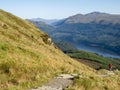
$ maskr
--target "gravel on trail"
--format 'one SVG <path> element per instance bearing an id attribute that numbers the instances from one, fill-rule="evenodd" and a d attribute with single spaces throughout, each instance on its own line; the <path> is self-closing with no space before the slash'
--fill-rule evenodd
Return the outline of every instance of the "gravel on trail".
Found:
<path id="1" fill-rule="evenodd" d="M 41 87 L 39 87 L 36 89 L 30 89 L 33 90 L 63 90 L 73 83 L 73 80 L 75 76 L 79 76 L 76 74 L 61 74 L 61 75 L 55 78 Z"/>

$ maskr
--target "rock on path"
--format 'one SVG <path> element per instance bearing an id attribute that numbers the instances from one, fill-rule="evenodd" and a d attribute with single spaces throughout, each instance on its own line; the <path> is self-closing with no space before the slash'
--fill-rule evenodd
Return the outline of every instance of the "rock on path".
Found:
<path id="1" fill-rule="evenodd" d="M 38 89 L 30 89 L 33 90 L 63 90 L 73 83 L 73 80 L 75 76 L 79 76 L 76 74 L 63 74 L 55 78 L 43 86 L 41 87 L 36 88 Z"/>

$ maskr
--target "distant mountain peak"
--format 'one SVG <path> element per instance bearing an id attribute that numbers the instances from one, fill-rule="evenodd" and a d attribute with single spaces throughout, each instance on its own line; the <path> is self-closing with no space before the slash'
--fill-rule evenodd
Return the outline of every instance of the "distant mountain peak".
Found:
<path id="1" fill-rule="evenodd" d="M 76 14 L 72 16 L 69 17 L 78 17 L 90 15 L 102 15 L 103 14 L 110 15 L 110 14 L 102 12 L 94 11 L 95 12 L 91 12 L 86 14 L 82 14 L 78 13 L 80 14 Z"/>
<path id="2" fill-rule="evenodd" d="M 85 16 L 82 14 L 75 14 L 77 15 L 73 15 L 76 16 Z M 71 17 L 72 17 L 72 16 L 71 15 Z"/>
<path id="3" fill-rule="evenodd" d="M 110 15 L 110 14 L 102 12 L 98 12 L 97 11 L 93 12 L 90 13 L 84 15 L 86 16 L 91 15 Z"/>
<path id="4" fill-rule="evenodd" d="M 65 19 L 64 23 L 66 24 L 70 24 L 75 23 L 73 24 L 78 23 L 85 23 L 83 24 L 88 23 L 92 23 L 93 22 L 99 24 L 100 23 L 107 24 L 111 23 L 114 24 L 118 24 L 119 23 L 120 25 L 120 15 L 110 14 L 102 12 L 90 12 L 92 13 L 84 14 L 77 14 L 73 16 L 71 16 Z"/>
<path id="5" fill-rule="evenodd" d="M 90 14 L 104 14 L 102 12 L 94 11 L 96 12 L 87 13 Z"/>

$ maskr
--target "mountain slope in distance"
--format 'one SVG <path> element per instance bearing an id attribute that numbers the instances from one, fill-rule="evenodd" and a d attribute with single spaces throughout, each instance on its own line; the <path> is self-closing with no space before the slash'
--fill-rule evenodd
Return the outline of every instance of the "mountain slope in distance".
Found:
<path id="1" fill-rule="evenodd" d="M 31 19 L 31 20 L 26 19 L 30 22 L 31 22 L 35 25 L 42 30 L 45 30 L 43 31 L 50 35 L 52 34 L 52 32 L 56 29 L 54 27 L 50 25 L 45 23 L 46 22 L 39 21 L 35 21 Z"/>
<path id="2" fill-rule="evenodd" d="M 81 23 L 85 23 L 83 24 L 87 23 L 91 23 L 102 24 L 120 24 L 120 15 L 110 14 L 98 12 L 91 12 L 93 13 L 83 14 L 77 14 L 69 17 L 63 20 L 56 22 L 56 23 L 60 22 L 63 24 L 60 25 L 64 24 L 70 24 Z M 60 24 L 56 25 L 58 24 L 55 25 L 59 26 Z"/>
<path id="3" fill-rule="evenodd" d="M 79 49 L 83 46 L 87 49 L 96 53 L 98 53 L 100 54 L 105 52 L 106 54 L 101 54 L 105 56 L 105 55 L 109 57 L 111 54 L 111 56 L 113 55 L 117 57 L 118 56 L 120 56 L 120 39 L 119 41 L 120 35 L 120 15 L 108 14 L 107 13 L 93 12 L 94 13 L 84 14 L 86 15 L 80 14 L 74 15 L 56 22 L 53 26 L 50 27 L 54 28 L 52 30 L 43 26 L 44 25 L 37 25 L 40 29 L 42 26 L 43 31 L 44 31 L 50 35 L 54 40 L 61 40 L 65 41 L 69 43 L 71 43 Z M 109 55 L 107 55 L 108 52 Z"/>
<path id="4" fill-rule="evenodd" d="M 51 25 L 56 22 L 60 20 L 54 19 L 46 19 L 38 18 L 34 18 L 32 19 L 26 19 L 28 20 L 36 22 L 43 22 L 49 25 Z"/>

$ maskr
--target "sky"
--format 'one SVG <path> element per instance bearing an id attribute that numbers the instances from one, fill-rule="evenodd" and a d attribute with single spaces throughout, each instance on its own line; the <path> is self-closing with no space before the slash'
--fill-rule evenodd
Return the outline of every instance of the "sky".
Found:
<path id="1" fill-rule="evenodd" d="M 77 14 L 85 14 L 96 11 L 108 13 L 115 14 L 120 14 L 120 0 L 0 0 L 0 9 L 2 9 L 9 12 L 13 13 L 15 15 L 25 19 L 36 18 L 53 19 L 60 19 Z"/>

